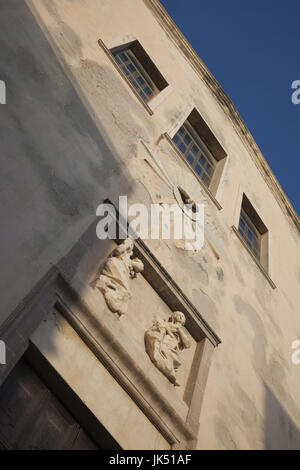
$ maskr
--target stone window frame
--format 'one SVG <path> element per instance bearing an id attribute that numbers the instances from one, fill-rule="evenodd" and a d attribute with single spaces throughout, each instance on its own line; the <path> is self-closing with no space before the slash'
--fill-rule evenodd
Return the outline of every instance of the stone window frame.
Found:
<path id="1" fill-rule="evenodd" d="M 244 239 L 247 244 L 258 260 L 260 261 L 262 253 L 262 248 L 263 240 L 264 236 L 268 229 L 265 229 L 262 234 L 257 227 L 255 222 L 255 218 L 253 221 L 251 218 L 243 207 L 242 204 L 240 215 L 238 230 L 240 234 Z"/>
<path id="2" fill-rule="evenodd" d="M 32 290 L 1 327 L 0 332 L 1 338 L 5 341 L 7 350 L 7 364 L 0 367 L 0 385 L 30 345 L 30 338 L 51 309 L 56 308 L 65 318 L 93 353 L 123 388 L 167 441 L 173 449 L 193 449 L 196 445 L 199 427 L 199 418 L 211 361 L 214 348 L 220 344 L 221 340 L 151 252 L 142 239 L 135 240 L 135 254 L 143 261 L 145 268 L 143 274 L 145 278 L 172 311 L 179 310 L 185 314 L 187 329 L 197 343 L 185 393 L 185 402 L 188 407 L 187 415 L 183 417 L 156 385 L 137 368 L 129 352 L 125 354 L 124 349 L 113 332 L 104 325 L 100 328 L 95 327 L 95 318 L 94 303 L 90 304 L 79 294 L 87 287 L 75 274 L 79 259 L 83 258 L 92 243 L 104 243 L 100 240 L 90 241 L 95 238 L 97 220 L 89 227 L 67 255 L 57 265 L 52 267 L 44 277 Z"/>
<path id="3" fill-rule="evenodd" d="M 223 145 L 208 125 L 198 109 L 194 105 L 189 107 L 187 112 L 185 114 L 169 131 L 162 134 L 172 147 L 176 153 L 181 159 L 197 179 L 206 193 L 218 209 L 221 211 L 222 207 L 217 198 L 218 191 L 223 177 L 228 159 L 228 155 Z M 200 139 L 207 148 L 209 153 L 214 159 L 214 171 L 209 185 L 204 184 L 204 183 L 195 170 L 189 163 L 177 146 L 173 140 L 178 131 L 187 120 L 189 123 L 198 134 Z"/>
<path id="4" fill-rule="evenodd" d="M 234 223 L 232 226 L 232 230 L 250 255 L 253 260 L 269 283 L 272 289 L 276 289 L 276 285 L 272 279 L 270 273 L 270 233 L 266 226 L 260 217 L 253 204 L 241 188 L 239 191 L 238 203 L 234 219 Z M 259 243 L 259 258 L 248 245 L 245 239 L 240 232 L 239 227 L 240 227 L 241 213 L 246 213 L 246 215 L 256 230 Z"/>
<path id="5" fill-rule="evenodd" d="M 160 105 L 173 90 L 173 89 L 166 80 L 147 53 L 138 39 L 130 35 L 124 38 L 105 42 L 101 39 L 98 40 L 98 44 L 108 57 L 120 75 L 126 82 L 138 100 L 152 117 L 154 110 Z M 155 88 L 155 93 L 146 101 L 144 100 L 115 60 L 114 53 L 119 52 L 127 48 L 130 48 L 153 83 Z"/>
<path id="6" fill-rule="evenodd" d="M 121 70 L 125 73 L 126 77 L 130 80 L 139 94 L 146 103 L 153 97 L 158 94 L 160 90 L 143 65 L 143 61 L 137 57 L 134 48 L 134 44 L 130 43 L 129 45 L 121 46 L 110 50 Z M 142 80 L 143 84 L 139 82 Z M 148 89 L 149 93 L 146 93 Z"/>
<path id="7" fill-rule="evenodd" d="M 176 134 L 174 135 L 172 140 L 181 152 L 184 158 L 190 163 L 191 167 L 201 179 L 208 188 L 215 169 L 216 163 L 214 157 L 191 125 L 187 119 L 178 130 Z M 197 166 L 202 173 L 200 174 L 197 170 Z M 192 161 L 189 159 L 192 158 Z"/>

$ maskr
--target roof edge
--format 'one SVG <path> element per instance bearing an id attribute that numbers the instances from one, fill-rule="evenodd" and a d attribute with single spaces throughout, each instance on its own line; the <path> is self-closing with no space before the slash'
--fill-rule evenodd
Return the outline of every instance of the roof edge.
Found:
<path id="1" fill-rule="evenodd" d="M 177 46 L 189 62 L 195 71 L 206 84 L 217 100 L 225 113 L 231 121 L 236 131 L 249 153 L 262 176 L 271 190 L 276 200 L 283 211 L 293 224 L 296 230 L 300 233 L 300 220 L 298 215 L 264 157 L 254 139 L 231 100 L 214 77 L 168 14 L 158 0 L 143 0 L 146 5 L 153 13 L 164 30 Z"/>

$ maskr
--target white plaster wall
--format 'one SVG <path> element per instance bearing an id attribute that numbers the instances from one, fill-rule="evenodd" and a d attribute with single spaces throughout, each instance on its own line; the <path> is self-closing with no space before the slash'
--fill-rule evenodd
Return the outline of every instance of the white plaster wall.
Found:
<path id="1" fill-rule="evenodd" d="M 164 152 L 166 161 L 173 156 L 165 142 L 158 140 L 162 134 L 179 125 L 192 107 L 196 107 L 228 154 L 228 160 L 217 196 L 223 210 L 218 210 L 208 197 L 206 204 L 208 219 L 207 231 L 220 249 L 221 257 L 218 261 L 207 244 L 200 253 L 194 254 L 177 249 L 170 243 L 149 241 L 149 245 L 161 262 L 223 340 L 214 355 L 202 409 L 198 448 L 263 448 L 275 446 L 299 446 L 300 412 L 300 368 L 291 363 L 291 342 L 300 336 L 299 314 L 300 282 L 299 236 L 277 203 L 229 120 L 211 93 L 158 23 L 143 1 L 137 0 L 28 0 L 27 3 L 47 38 L 54 54 L 77 93 L 69 114 L 67 105 L 60 112 L 48 117 L 49 102 L 40 109 L 38 93 L 35 106 L 30 107 L 30 80 L 35 70 L 27 69 L 25 80 L 29 95 L 28 101 L 12 115 L 11 140 L 20 134 L 15 122 L 28 108 L 30 112 L 22 115 L 22 131 L 26 136 L 28 161 L 20 178 L 20 166 L 11 164 L 5 179 L 5 189 L 8 200 L 4 215 L 9 221 L 3 250 L 8 268 L 4 272 L 1 287 L 5 308 L 4 319 L 54 262 L 67 252 L 95 212 L 96 206 L 103 197 L 117 198 L 119 194 L 129 194 L 131 201 L 150 202 L 151 187 L 157 184 L 156 177 L 146 169 L 139 141 L 140 137 L 153 148 Z M 137 38 L 173 89 L 155 109 L 152 117 L 147 113 L 97 42 L 100 37 L 107 46 Z M 277 287 L 274 291 L 231 229 L 239 209 L 241 192 L 245 192 L 269 230 L 270 236 L 270 274 Z M 61 197 L 53 203 L 46 190 L 51 171 L 59 175 L 74 191 L 64 191 L 64 184 L 50 190 Z M 58 73 L 57 89 L 49 82 L 53 101 L 65 100 L 68 90 L 67 81 Z M 16 228 L 20 224 L 9 214 L 17 204 L 25 220 L 22 238 Z M 40 52 L 32 38 L 32 43 L 25 43 L 36 66 L 40 65 Z M 21 141 L 15 152 L 9 140 L 7 159 L 21 155 L 25 148 Z M 33 141 L 38 142 L 43 158 L 31 161 Z M 53 76 L 56 63 L 47 50 L 49 70 L 42 73 Z M 274 430 L 273 415 L 286 424 L 281 430 Z M 86 117 L 91 117 L 95 130 L 87 136 Z M 60 216 L 60 206 L 72 199 L 72 203 Z M 49 133 L 56 145 L 47 153 Z M 14 13 L 7 12 L 12 25 L 15 21 Z M 72 216 L 72 210 L 79 206 L 81 211 Z M 22 19 L 25 32 L 29 23 Z M 97 129 L 102 141 L 94 137 Z M 33 227 L 33 220 L 38 220 L 39 225 Z M 78 200 L 72 196 L 79 191 Z M 36 135 L 36 127 L 43 133 Z M 13 70 L 7 66 L 6 74 Z M 34 189 L 25 191 L 24 186 Z"/>

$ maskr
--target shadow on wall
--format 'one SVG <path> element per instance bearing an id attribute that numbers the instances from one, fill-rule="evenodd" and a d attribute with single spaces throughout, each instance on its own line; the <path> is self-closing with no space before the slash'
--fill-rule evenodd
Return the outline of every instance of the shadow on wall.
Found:
<path id="1" fill-rule="evenodd" d="M 0 275 L 0 290 L 2 303 L 0 315 L 0 325 L 10 313 L 46 272 L 64 256 L 76 242 L 95 217 L 96 206 L 106 198 L 120 194 L 127 194 L 133 189 L 116 157 L 117 152 L 111 139 L 104 129 L 99 117 L 92 114 L 68 77 L 25 1 L 15 0 L 0 0 L 0 36 L 1 50 L 0 79 L 6 83 L 7 95 L 7 105 L 0 105 L 0 139 L 1 143 L 0 176 L 1 199 L 0 214 L 2 223 L 0 237 L 0 254 L 2 267 Z M 72 31 L 76 52 L 80 54 L 81 44 L 76 32 Z"/>
<path id="2" fill-rule="evenodd" d="M 265 449 L 270 450 L 300 450 L 300 431 L 293 421 L 283 408 L 278 400 L 268 386 L 265 385 Z"/>
<path id="3" fill-rule="evenodd" d="M 0 255 L 1 259 L 0 284 L 1 303 L 0 318 L 0 339 L 10 324 L 10 317 L 16 319 L 23 301 L 26 307 L 26 295 L 46 277 L 51 267 L 61 262 L 71 278 L 81 268 L 88 280 L 96 263 L 83 262 L 83 268 L 80 263 L 87 250 L 93 258 L 92 249 L 86 250 L 95 244 L 96 260 L 100 250 L 110 251 L 113 242 L 102 243 L 96 239 L 95 226 L 90 225 L 95 219 L 96 207 L 106 198 L 114 199 L 120 194 L 129 194 L 133 188 L 133 184 L 125 173 L 110 135 L 106 133 L 100 116 L 93 113 L 66 73 L 25 1 L 15 0 L 0 0 L 0 42 L 1 46 L 0 79 L 5 82 L 7 91 L 7 103 L 0 106 L 0 188 L 1 192 L 0 215 L 2 221 L 0 235 Z M 7 368 L 0 369 L 4 377 L 11 366 L 14 366 L 27 347 L 27 336 L 33 327 L 30 318 L 35 316 L 28 311 L 28 330 L 14 336 L 7 350 Z M 75 32 L 64 24 L 64 29 L 75 44 L 76 54 L 80 54 L 81 43 Z M 70 393 L 64 389 L 62 393 L 68 402 L 72 399 L 81 414 L 83 405 L 77 403 L 77 397 L 70 398 Z M 91 420 L 90 428 L 99 428 L 99 422 L 86 413 L 85 419 Z M 72 266 L 64 264 L 65 255 L 72 251 Z M 99 63 L 98 69 L 104 70 L 107 78 L 109 72 Z M 131 119 L 129 109 L 127 119 Z M 48 313 L 42 309 L 41 315 Z M 39 373 L 44 368 L 40 364 Z M 55 391 L 61 386 L 55 385 Z M 19 342 L 22 347 L 17 350 Z"/>

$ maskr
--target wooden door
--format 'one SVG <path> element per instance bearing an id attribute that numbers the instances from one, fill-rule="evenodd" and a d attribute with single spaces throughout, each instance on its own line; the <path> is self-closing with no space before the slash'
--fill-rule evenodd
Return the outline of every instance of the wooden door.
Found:
<path id="1" fill-rule="evenodd" d="M 88 435 L 80 425 L 25 360 L 21 359 L 0 388 L 0 449 L 30 449 L 34 450 L 77 449 L 99 449 L 99 447 Z"/>

